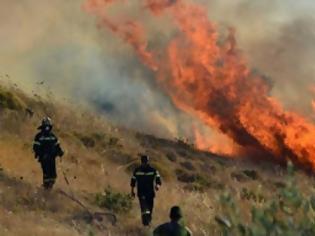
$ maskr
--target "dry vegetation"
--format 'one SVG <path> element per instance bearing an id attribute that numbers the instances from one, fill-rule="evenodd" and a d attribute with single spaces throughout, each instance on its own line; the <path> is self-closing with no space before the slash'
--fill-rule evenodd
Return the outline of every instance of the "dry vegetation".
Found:
<path id="1" fill-rule="evenodd" d="M 196 235 L 270 235 L 261 228 L 258 218 L 254 220 L 252 208 L 265 209 L 271 206 L 270 200 L 280 199 L 277 203 L 284 201 L 283 190 L 291 191 L 290 184 L 286 179 L 291 176 L 285 169 L 271 163 L 252 163 L 248 161 L 229 160 L 207 153 L 196 151 L 194 147 L 181 141 L 160 139 L 156 137 L 126 130 L 118 127 L 114 127 L 103 118 L 94 112 L 55 102 L 50 102 L 37 95 L 26 95 L 14 86 L 0 86 L 0 235 L 150 235 L 150 229 L 143 229 L 140 224 L 138 202 L 128 199 L 130 173 L 137 163 L 137 153 L 146 152 L 151 156 L 153 165 L 160 170 L 165 183 L 157 196 L 153 225 L 154 226 L 167 220 L 169 208 L 175 204 L 182 206 L 187 224 Z M 39 165 L 35 160 L 31 151 L 32 140 L 39 122 L 43 115 L 50 115 L 55 123 L 55 132 L 60 138 L 66 152 L 62 162 L 58 161 L 58 178 L 54 191 L 47 193 L 41 190 L 41 174 Z M 305 200 L 310 198 L 313 192 L 313 179 L 300 171 L 296 171 L 294 180 Z M 290 219 L 294 220 L 303 213 L 299 212 L 299 216 L 289 213 L 278 213 L 277 221 Z M 261 231 L 250 234 L 251 224 Z M 239 230 L 239 225 L 243 226 L 246 232 L 242 234 Z M 306 213 L 312 216 L 313 211 Z M 269 234 L 273 235 L 288 235 L 286 234 Z M 79 200 L 79 204 L 73 200 Z"/>

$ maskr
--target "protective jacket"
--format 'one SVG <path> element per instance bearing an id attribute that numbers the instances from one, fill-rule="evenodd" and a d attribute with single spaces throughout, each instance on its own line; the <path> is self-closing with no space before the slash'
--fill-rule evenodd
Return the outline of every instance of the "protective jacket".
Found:
<path id="1" fill-rule="evenodd" d="M 148 198 L 154 198 L 155 196 L 155 184 L 160 185 L 162 184 L 160 175 L 158 171 L 149 165 L 145 165 L 147 166 L 140 166 L 136 168 L 131 179 L 131 187 L 135 187 L 137 184 L 137 194 L 139 198 L 143 196 L 147 197 Z"/>
<path id="2" fill-rule="evenodd" d="M 55 160 L 57 156 L 61 157 L 64 153 L 60 146 L 59 142 L 56 136 L 50 131 L 46 131 L 42 130 L 41 132 L 36 135 L 34 141 L 33 145 L 33 149 L 35 153 L 35 158 L 37 158 L 41 165 L 42 170 L 43 174 L 43 187 L 46 189 L 51 189 L 53 186 L 55 182 L 56 177 L 57 177 Z"/>
<path id="3" fill-rule="evenodd" d="M 35 153 L 35 155 L 41 162 L 43 158 L 54 158 L 58 156 L 62 156 L 63 155 L 63 151 L 60 146 L 59 142 L 57 138 L 50 130 L 50 132 L 40 131 L 35 137 L 33 145 L 33 149 Z"/>

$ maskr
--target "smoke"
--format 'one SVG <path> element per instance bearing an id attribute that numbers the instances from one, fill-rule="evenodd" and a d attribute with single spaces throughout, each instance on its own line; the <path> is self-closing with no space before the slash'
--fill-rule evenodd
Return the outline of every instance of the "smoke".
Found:
<path id="1" fill-rule="evenodd" d="M 44 87 L 61 97 L 70 97 L 77 101 L 88 102 L 97 107 L 106 115 L 118 123 L 143 131 L 167 137 L 184 135 L 189 137 L 193 136 L 192 127 L 202 127 L 203 136 L 207 135 L 209 139 L 217 139 L 219 143 L 226 143 L 225 139 L 219 134 L 202 125 L 199 121 L 177 109 L 171 100 L 154 82 L 152 73 L 140 62 L 133 49 L 116 38 L 111 32 L 97 28 L 95 22 L 81 7 L 84 1 L 72 0 L 37 1 L 33 0 L 1 0 L 0 7 L 0 74 L 9 74 L 13 80 L 19 81 L 22 85 L 30 90 L 42 89 L 35 83 L 45 81 Z M 312 95 L 308 88 L 314 81 L 315 68 L 312 62 L 315 58 L 313 42 L 315 37 L 313 12 L 315 7 L 312 1 L 256 0 L 197 0 L 209 10 L 209 15 L 223 31 L 229 26 L 236 28 L 236 35 L 239 45 L 252 67 L 267 75 L 273 83 L 272 93 L 291 109 L 295 109 L 306 114 L 310 114 Z M 148 47 L 157 48 L 164 44 L 176 33 L 166 16 L 154 21 L 141 7 L 141 1 L 122 1 L 122 3 L 111 7 L 110 15 L 118 19 L 127 15 L 144 23 L 150 34 Z"/>
<path id="2" fill-rule="evenodd" d="M 2 30 L 0 31 L 1 45 L 0 68 L 2 73 L 6 73 L 10 74 L 12 79 L 20 81 L 27 87 L 32 88 L 34 83 L 43 81 L 53 90 L 61 95 L 67 92 L 76 90 L 80 88 L 81 81 L 86 75 L 81 75 L 81 72 L 86 72 L 93 67 L 100 67 L 97 57 L 100 48 L 92 37 L 97 37 L 97 31 L 89 26 L 87 19 L 83 17 L 79 6 L 63 1 L 58 0 L 52 1 L 45 1 L 23 0 L 19 1 L 1 0 L 0 16 L 1 20 L 0 26 Z M 73 80 L 77 77 L 79 81 Z M 89 86 L 88 82 L 84 86 Z M 96 61 L 92 61 L 94 57 Z"/>
<path id="3" fill-rule="evenodd" d="M 252 68 L 256 68 L 264 74 L 272 79 L 274 86 L 272 92 L 286 107 L 292 110 L 296 110 L 306 115 L 312 115 L 311 104 L 312 97 L 315 95 L 309 90 L 315 81 L 315 66 L 313 62 L 315 59 L 315 48 L 314 44 L 315 36 L 315 19 L 314 14 L 315 6 L 315 2 L 310 0 L 295 1 L 293 0 L 263 0 L 238 0 L 234 1 L 224 0 L 217 0 L 209 1 L 201 0 L 202 3 L 208 6 L 210 17 L 221 25 L 228 25 L 236 28 L 239 46 L 245 54 Z"/>
<path id="4" fill-rule="evenodd" d="M 180 130 L 185 131 L 185 127 L 178 127 L 177 120 L 191 122 L 191 118 L 175 109 L 168 97 L 157 91 L 146 77 L 150 77 L 150 73 L 139 61 L 131 48 L 119 41 L 109 32 L 101 32 L 95 25 L 95 21 L 82 10 L 82 1 L 71 0 L 67 1 L 60 0 L 48 1 L 24 0 L 1 0 L 0 15 L 0 37 L 1 41 L 0 50 L 0 75 L 9 74 L 11 79 L 30 91 L 38 92 L 44 90 L 50 90 L 60 98 L 70 98 L 77 102 L 87 102 L 100 109 L 103 114 L 107 115 L 115 122 L 143 131 L 149 132 L 168 137 L 179 134 Z"/>

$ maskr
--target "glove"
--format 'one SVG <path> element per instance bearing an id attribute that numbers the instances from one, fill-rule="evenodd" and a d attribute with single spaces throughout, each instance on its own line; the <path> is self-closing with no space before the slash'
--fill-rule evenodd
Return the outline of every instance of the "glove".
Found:
<path id="1" fill-rule="evenodd" d="M 64 155 L 64 151 L 61 149 L 58 154 L 59 157 L 62 157 Z"/>
<path id="2" fill-rule="evenodd" d="M 155 188 L 156 191 L 159 191 L 160 185 L 156 185 Z"/>
<path id="3" fill-rule="evenodd" d="M 41 162 L 41 160 L 40 156 L 35 154 L 34 158 L 39 162 Z"/>

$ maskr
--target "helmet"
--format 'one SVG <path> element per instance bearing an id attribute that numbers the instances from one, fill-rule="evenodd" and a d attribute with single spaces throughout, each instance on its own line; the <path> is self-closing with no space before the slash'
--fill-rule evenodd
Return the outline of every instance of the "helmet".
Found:
<path id="1" fill-rule="evenodd" d="M 51 118 L 47 117 L 44 117 L 42 121 L 41 126 L 38 127 L 38 129 L 52 129 L 52 127 L 53 127 Z"/>
<path id="2" fill-rule="evenodd" d="M 149 162 L 149 156 L 143 154 L 139 156 L 141 157 L 141 163 L 144 163 L 145 164 Z"/>
<path id="3" fill-rule="evenodd" d="M 170 218 L 176 220 L 178 220 L 182 218 L 182 212 L 179 206 L 173 206 L 170 211 Z"/>

